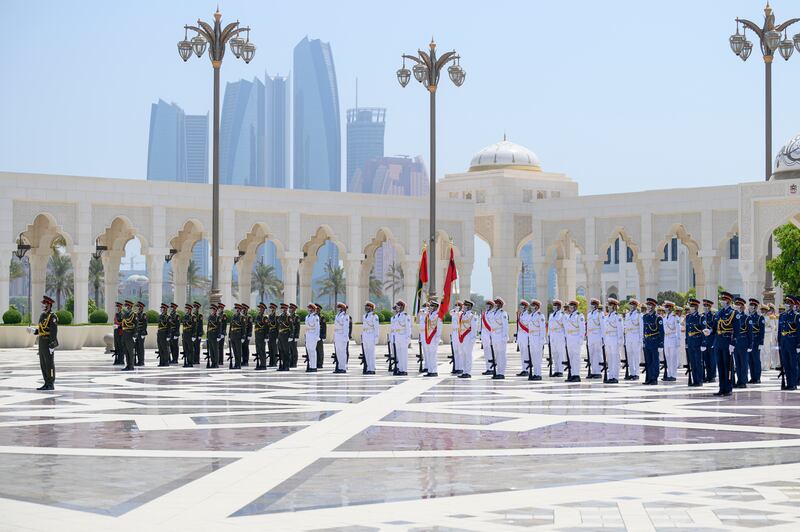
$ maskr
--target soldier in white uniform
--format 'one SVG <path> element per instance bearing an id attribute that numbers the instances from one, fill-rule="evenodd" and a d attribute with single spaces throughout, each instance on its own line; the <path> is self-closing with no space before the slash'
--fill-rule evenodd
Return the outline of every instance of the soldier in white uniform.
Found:
<path id="1" fill-rule="evenodd" d="M 341 302 L 336 304 L 338 312 L 334 320 L 334 347 L 336 355 L 336 367 L 333 373 L 346 373 L 347 363 L 347 355 L 350 331 L 350 318 L 346 311 L 347 305 Z"/>
<path id="2" fill-rule="evenodd" d="M 640 365 L 643 346 L 643 324 L 641 312 L 639 310 L 639 302 L 632 298 L 629 302 L 630 309 L 624 318 L 624 348 L 627 353 L 628 365 L 628 375 L 625 380 L 639 380 Z"/>
<path id="3" fill-rule="evenodd" d="M 500 296 L 494 299 L 496 309 L 491 315 L 491 333 L 490 340 L 497 366 L 493 379 L 504 379 L 504 377 L 507 361 L 506 354 L 508 339 L 509 318 L 504 308 L 504 301 Z"/>
<path id="4" fill-rule="evenodd" d="M 463 304 L 460 300 L 456 300 L 453 308 L 449 312 L 451 319 L 451 330 L 450 337 L 452 344 L 453 366 L 451 374 L 460 375 L 463 371 L 463 362 L 461 358 L 461 350 L 457 326 L 460 315 L 462 311 Z"/>
<path id="5" fill-rule="evenodd" d="M 318 310 L 315 304 L 311 303 L 308 306 L 308 314 L 305 319 L 305 345 L 307 360 L 307 372 L 317 372 L 317 362 L 316 347 L 320 334 L 320 316 L 317 314 Z"/>
<path id="6" fill-rule="evenodd" d="M 438 314 L 439 306 L 438 301 L 431 299 L 428 303 L 429 310 L 424 315 L 424 321 L 420 321 L 420 333 L 422 341 L 422 345 L 424 361 L 424 366 L 428 372 L 423 376 L 430 377 L 438 377 L 438 365 L 437 354 L 441 336 L 441 321 Z"/>
<path id="7" fill-rule="evenodd" d="M 541 374 L 542 366 L 543 350 L 547 335 L 545 317 L 541 310 L 541 302 L 535 299 L 530 302 L 531 311 L 528 338 L 528 347 L 533 365 L 532 372 L 528 380 L 537 381 L 542 380 Z"/>
<path id="8" fill-rule="evenodd" d="M 569 314 L 565 315 L 563 319 L 563 325 L 566 341 L 566 354 L 569 360 L 572 375 L 568 377 L 567 382 L 581 382 L 580 371 L 581 348 L 585 338 L 586 324 L 583 314 L 578 311 L 578 303 L 576 299 L 569 302 Z"/>
<path id="9" fill-rule="evenodd" d="M 609 314 L 603 319 L 603 343 L 605 352 L 607 368 L 607 378 L 604 382 L 608 384 L 617 384 L 620 370 L 620 351 L 624 341 L 623 325 L 623 321 L 621 317 L 617 312 L 619 301 L 613 298 L 608 298 Z"/>
<path id="10" fill-rule="evenodd" d="M 531 362 L 529 348 L 529 335 L 530 315 L 529 303 L 525 300 L 521 300 L 519 304 L 519 310 L 517 316 L 517 326 L 516 341 L 520 355 L 521 365 L 521 370 L 516 376 L 528 376 Z"/>
<path id="11" fill-rule="evenodd" d="M 424 304 L 420 305 L 419 311 L 416 317 L 419 331 L 419 345 L 421 350 L 423 348 L 424 336 L 423 328 L 429 312 L 430 312 L 429 301 Z M 424 350 L 423 353 L 423 360 L 422 364 L 423 368 L 423 373 L 428 371 L 424 357 Z"/>
<path id="12" fill-rule="evenodd" d="M 365 312 L 362 318 L 362 332 L 361 341 L 366 365 L 365 374 L 370 375 L 374 375 L 376 370 L 375 351 L 377 340 L 378 342 L 380 328 L 378 316 L 374 313 L 375 304 L 370 301 L 366 301 L 364 309 Z"/>
<path id="13" fill-rule="evenodd" d="M 672 382 L 676 381 L 679 359 L 678 353 L 680 346 L 681 329 L 680 320 L 674 311 L 675 305 L 672 301 L 665 301 L 664 304 L 666 315 L 663 319 L 664 327 L 664 353 L 666 365 L 666 378 L 661 379 L 668 382 Z"/>
<path id="14" fill-rule="evenodd" d="M 566 338 L 562 321 L 565 315 L 562 309 L 562 302 L 555 298 L 552 303 L 553 307 L 553 311 L 548 318 L 548 335 L 549 345 L 553 370 L 553 377 L 562 377 L 564 365 L 565 357 Z"/>
<path id="15" fill-rule="evenodd" d="M 395 315 L 391 318 L 390 327 L 390 332 L 393 344 L 392 347 L 396 360 L 394 375 L 403 376 L 407 376 L 408 360 L 408 347 L 412 332 L 412 322 L 410 317 L 405 311 L 406 303 L 402 300 L 398 300 L 395 305 L 396 311 Z"/>
<path id="16" fill-rule="evenodd" d="M 470 378 L 472 369 L 473 350 L 478 328 L 478 317 L 473 310 L 474 303 L 470 300 L 463 301 L 463 308 L 459 318 L 458 327 L 458 332 L 461 352 L 460 356 L 463 363 L 463 371 L 458 378 Z"/>
<path id="17" fill-rule="evenodd" d="M 679 321 L 680 327 L 680 337 L 678 351 L 678 370 L 685 368 L 687 361 L 685 338 L 686 329 L 685 322 L 684 310 L 688 311 L 688 307 L 685 309 L 682 307 L 676 305 L 675 309 L 675 313 Z"/>
<path id="18" fill-rule="evenodd" d="M 601 377 L 602 354 L 603 344 L 603 324 L 604 314 L 602 309 L 600 309 L 600 301 L 594 297 L 590 301 L 591 309 L 587 317 L 587 343 L 589 364 L 588 379 L 596 379 Z M 573 369 L 573 372 L 577 374 L 578 372 Z"/>
<path id="19" fill-rule="evenodd" d="M 761 350 L 762 364 L 762 369 L 774 369 L 779 365 L 778 354 L 777 332 L 778 326 L 778 316 L 775 310 L 775 305 L 771 303 L 768 305 L 762 305 L 761 308 L 765 321 L 764 349 Z"/>
<path id="20" fill-rule="evenodd" d="M 494 311 L 494 303 L 491 299 L 485 302 L 485 308 L 482 312 L 480 318 L 480 332 L 482 348 L 485 362 L 485 370 L 481 375 L 490 375 L 494 373 L 494 369 L 491 348 L 491 316 Z"/>

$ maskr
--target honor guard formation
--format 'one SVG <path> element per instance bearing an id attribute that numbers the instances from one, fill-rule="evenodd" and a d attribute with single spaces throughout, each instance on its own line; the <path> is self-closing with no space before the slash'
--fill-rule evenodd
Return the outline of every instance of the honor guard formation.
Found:
<path id="1" fill-rule="evenodd" d="M 520 377 L 541 382 L 545 359 L 549 378 L 564 378 L 566 382 L 580 382 L 585 369 L 585 379 L 601 379 L 604 384 L 641 380 L 644 385 L 676 381 L 682 369 L 691 388 L 718 382 L 717 396 L 730 396 L 733 390 L 761 383 L 762 367 L 779 370 L 782 390 L 796 390 L 800 379 L 798 333 L 800 318 L 800 296 L 786 296 L 780 308 L 721 292 L 717 310 L 711 300 L 690 298 L 685 309 L 672 302 L 647 298 L 643 306 L 635 298 L 624 302 L 625 312 L 617 299 L 608 298 L 604 307 L 599 299 L 591 299 L 586 315 L 578 310 L 579 302 L 554 299 L 548 316 L 539 300 L 521 301 L 516 312 L 514 339 L 520 358 Z M 289 371 L 297 366 L 301 323 L 296 304 L 260 304 L 252 314 L 248 305 L 238 303 L 229 317 L 223 303 L 212 304 L 205 324 L 200 302 L 193 302 L 179 315 L 176 304 L 161 304 L 156 333 L 158 366 L 166 367 L 180 363 L 189 368 L 200 364 L 205 334 L 205 365 L 209 370 L 226 366 L 233 371 L 250 366 L 250 346 L 253 339 L 255 370 Z M 456 301 L 452 309 L 443 309 L 435 298 L 428 299 L 415 316 L 418 327 L 418 372 L 429 378 L 439 376 L 438 351 L 444 327 L 443 318 L 448 312 L 451 318 L 449 343 L 451 374 L 464 379 L 472 378 L 473 350 L 479 338 L 484 361 L 482 375 L 505 380 L 510 321 L 502 297 L 486 301 L 485 308 L 478 311 L 471 300 Z M 145 343 L 148 321 L 143 302 L 117 302 L 113 326 L 114 363 L 127 372 L 145 364 Z M 394 304 L 385 344 L 388 369 L 394 376 L 408 376 L 414 322 L 401 299 Z M 40 390 L 54 390 L 58 322 L 51 297 L 44 297 L 38 325 L 29 330 L 38 337 L 38 349 L 44 383 Z M 303 360 L 306 372 L 314 373 L 323 367 L 327 324 L 320 305 L 309 302 L 305 319 Z M 359 359 L 363 375 L 376 375 L 376 352 L 381 343 L 380 324 L 374 303 L 368 301 L 363 309 Z M 337 303 L 333 323 L 333 373 L 347 373 L 354 322 L 345 303 Z"/>

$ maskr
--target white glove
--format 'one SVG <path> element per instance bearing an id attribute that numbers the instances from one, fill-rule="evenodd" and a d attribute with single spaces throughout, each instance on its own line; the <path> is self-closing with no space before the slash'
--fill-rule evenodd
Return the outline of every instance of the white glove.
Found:
<path id="1" fill-rule="evenodd" d="M 243 344 L 245 341 L 244 337 L 241 341 Z"/>
<path id="2" fill-rule="evenodd" d="M 749 348 L 747 350 L 748 353 L 752 352 L 752 350 L 753 349 Z"/>
<path id="3" fill-rule="evenodd" d="M 711 330 L 707 328 L 706 329 L 702 329 L 704 330 L 702 331 L 705 336 L 709 336 L 711 334 Z"/>
<path id="4" fill-rule="evenodd" d="M 758 348 L 759 350 L 763 350 L 763 345 L 759 345 Z"/>
<path id="5" fill-rule="evenodd" d="M 730 345 L 729 348 L 729 353 L 732 354 L 734 353 L 735 349 L 736 348 L 732 345 Z"/>
<path id="6" fill-rule="evenodd" d="M 775 346 L 774 349 L 775 351 L 779 351 L 779 346 Z"/>
<path id="7" fill-rule="evenodd" d="M 658 348 L 658 351 L 659 355 L 663 355 L 664 353 L 664 349 L 662 348 Z"/>
<path id="8" fill-rule="evenodd" d="M 28 326 L 26 329 L 30 334 L 34 334 L 37 329 L 32 326 Z"/>
<path id="9" fill-rule="evenodd" d="M 54 349 L 49 349 L 50 354 L 53 355 L 54 353 Z"/>
<path id="10" fill-rule="evenodd" d="M 702 352 L 706 351 L 706 347 L 700 347 L 700 351 Z"/>
<path id="11" fill-rule="evenodd" d="M 134 335 L 133 339 L 136 340 L 138 340 L 138 336 L 136 335 Z"/>
<path id="12" fill-rule="evenodd" d="M 192 342 L 196 341 L 196 339 L 197 338 L 193 337 L 191 339 Z"/>
<path id="13" fill-rule="evenodd" d="M 116 329 L 118 329 L 119 325 L 118 324 L 114 324 L 113 328 Z"/>

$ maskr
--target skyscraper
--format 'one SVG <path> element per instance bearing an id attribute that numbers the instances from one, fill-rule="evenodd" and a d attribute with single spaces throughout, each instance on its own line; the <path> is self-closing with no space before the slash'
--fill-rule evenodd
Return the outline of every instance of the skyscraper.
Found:
<path id="1" fill-rule="evenodd" d="M 290 109 L 289 78 L 280 76 L 270 76 L 266 73 L 264 88 L 265 95 L 266 133 L 266 186 L 276 188 L 289 188 L 290 138 Z"/>
<path id="2" fill-rule="evenodd" d="M 294 127 L 293 135 L 294 165 L 293 178 L 294 188 L 341 191 L 341 155 L 340 116 L 336 75 L 330 45 L 317 39 L 309 40 L 306 36 L 294 49 L 293 63 L 294 75 L 293 91 Z"/>
<path id="3" fill-rule="evenodd" d="M 385 108 L 357 108 L 347 110 L 347 191 L 356 191 L 353 180 L 358 169 L 362 169 L 367 161 L 384 157 Z"/>
<path id="4" fill-rule="evenodd" d="M 413 158 L 406 156 L 381 157 L 367 160 L 359 167 L 355 171 L 348 188 L 350 192 L 356 192 L 411 196 L 419 196 L 427 194 L 429 180 L 426 169 L 420 156 Z"/>
<path id="5" fill-rule="evenodd" d="M 208 138 L 209 121 L 207 115 L 186 115 L 182 109 L 174 103 L 168 103 L 160 99 L 157 103 L 152 104 L 151 109 L 147 173 L 147 180 L 172 181 L 194 183 L 209 183 L 208 156 L 209 151 Z M 193 247 L 192 259 L 197 265 L 199 274 L 205 277 L 209 276 L 209 249 L 208 242 L 204 240 Z"/>
<path id="6" fill-rule="evenodd" d="M 157 103 L 151 104 L 151 111 L 148 150 L 147 179 L 152 180 L 198 183 L 208 183 L 208 115 L 187 115 L 176 103 L 168 103 L 160 99 Z"/>

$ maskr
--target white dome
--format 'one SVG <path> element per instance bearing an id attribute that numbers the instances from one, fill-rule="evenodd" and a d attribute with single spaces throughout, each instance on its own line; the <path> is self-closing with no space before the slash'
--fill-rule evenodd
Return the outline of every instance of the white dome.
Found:
<path id="1" fill-rule="evenodd" d="M 138 274 L 132 274 L 123 282 L 140 283 L 148 283 L 150 279 L 146 276 Z"/>
<path id="2" fill-rule="evenodd" d="M 506 168 L 531 171 L 541 171 L 540 161 L 534 152 L 522 146 L 509 141 L 504 138 L 504 140 L 488 146 L 477 152 L 471 161 L 469 171 L 481 171 L 502 168 Z"/>
<path id="3" fill-rule="evenodd" d="M 780 149 L 775 159 L 774 171 L 771 179 L 791 179 L 800 178 L 800 134 L 793 137 L 784 145 Z"/>

